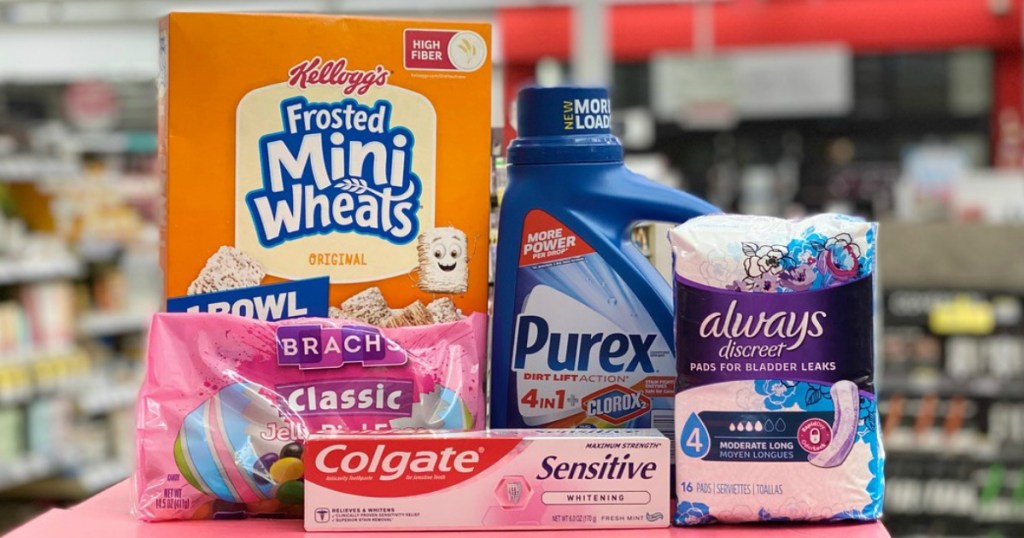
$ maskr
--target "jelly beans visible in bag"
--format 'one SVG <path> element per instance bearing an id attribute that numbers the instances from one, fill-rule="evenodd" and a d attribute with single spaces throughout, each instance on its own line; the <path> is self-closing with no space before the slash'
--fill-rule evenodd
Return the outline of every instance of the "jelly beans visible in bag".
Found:
<path id="1" fill-rule="evenodd" d="M 486 317 L 480 313 L 452 323 L 396 328 L 380 328 L 350 321 L 317 318 L 268 322 L 221 314 L 156 314 L 150 330 L 147 375 L 140 394 L 137 425 L 138 461 L 134 481 L 134 514 L 144 520 L 301 516 L 304 493 L 303 440 L 309 431 L 414 429 L 457 430 L 482 429 L 484 422 L 482 375 L 486 342 Z"/>

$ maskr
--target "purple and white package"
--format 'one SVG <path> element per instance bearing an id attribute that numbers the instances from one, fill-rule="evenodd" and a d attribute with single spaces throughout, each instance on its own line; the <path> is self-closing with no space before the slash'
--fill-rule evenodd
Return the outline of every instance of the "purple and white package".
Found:
<path id="1" fill-rule="evenodd" d="M 720 215 L 695 218 L 669 233 L 674 255 L 677 379 L 675 404 L 677 525 L 701 525 L 716 522 L 873 520 L 882 516 L 884 452 L 880 440 L 873 374 L 875 269 L 877 224 L 846 216 L 826 214 L 795 221 L 764 217 Z"/>

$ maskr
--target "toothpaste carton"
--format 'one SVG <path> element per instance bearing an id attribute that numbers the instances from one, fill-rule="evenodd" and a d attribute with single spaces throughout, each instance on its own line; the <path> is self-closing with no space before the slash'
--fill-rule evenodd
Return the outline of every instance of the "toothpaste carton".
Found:
<path id="1" fill-rule="evenodd" d="M 159 95 L 160 169 L 164 179 L 162 258 L 168 311 L 230 313 L 266 321 L 310 316 L 339 317 L 389 327 L 425 324 L 486 311 L 489 210 L 491 71 L 488 23 L 389 20 L 321 15 L 172 13 L 161 23 Z"/>
<path id="2" fill-rule="evenodd" d="M 558 529 L 668 527 L 670 441 L 656 430 L 498 430 L 456 433 L 325 433 L 312 435 L 305 444 L 305 527 L 307 531 Z"/>

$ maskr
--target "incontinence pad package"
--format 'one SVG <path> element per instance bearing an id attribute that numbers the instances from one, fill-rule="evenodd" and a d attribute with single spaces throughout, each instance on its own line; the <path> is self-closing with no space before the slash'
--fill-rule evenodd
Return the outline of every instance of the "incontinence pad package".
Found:
<path id="1" fill-rule="evenodd" d="M 137 468 L 134 480 L 134 514 L 144 520 L 301 516 L 305 491 L 304 439 L 310 431 L 417 429 L 464 431 L 483 428 L 483 370 L 486 317 L 480 313 L 449 323 L 383 329 L 349 320 L 310 318 L 270 323 L 226 314 L 156 314 L 150 330 L 147 370 L 137 409 Z"/>
<path id="2" fill-rule="evenodd" d="M 880 440 L 873 375 L 874 345 L 874 288 L 876 224 L 828 213 L 798 221 L 761 217 L 715 215 L 697 218 L 675 228 L 670 234 L 674 257 L 678 381 L 675 401 L 677 522 L 683 526 L 718 522 L 821 520 L 873 520 L 882 514 L 884 452 Z"/>

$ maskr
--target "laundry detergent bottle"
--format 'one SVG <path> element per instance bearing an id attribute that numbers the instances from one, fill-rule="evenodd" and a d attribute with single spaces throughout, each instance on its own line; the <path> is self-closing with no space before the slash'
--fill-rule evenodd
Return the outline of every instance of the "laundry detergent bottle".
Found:
<path id="1" fill-rule="evenodd" d="M 671 436 L 675 370 L 671 287 L 631 241 L 632 227 L 639 221 L 679 222 L 718 210 L 708 203 L 629 171 L 623 163 L 623 147 L 610 131 L 610 98 L 604 88 L 557 87 L 523 89 L 518 96 L 518 135 L 508 150 L 509 185 L 501 203 L 495 284 L 491 400 L 491 426 L 497 428 L 595 428 L 656 427 Z"/>

